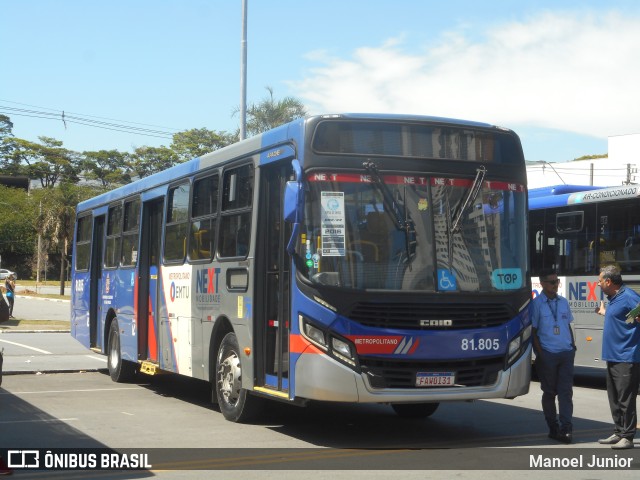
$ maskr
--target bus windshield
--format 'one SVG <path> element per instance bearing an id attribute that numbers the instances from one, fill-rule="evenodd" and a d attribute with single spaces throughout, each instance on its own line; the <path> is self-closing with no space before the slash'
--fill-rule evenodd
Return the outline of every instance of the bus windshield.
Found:
<path id="1" fill-rule="evenodd" d="M 297 252 L 307 267 L 301 271 L 312 284 L 334 286 L 358 290 L 381 289 L 394 291 L 459 292 L 493 292 L 518 289 L 526 285 L 521 267 L 526 264 L 526 240 L 521 238 L 526 214 L 526 196 L 524 186 L 505 182 L 484 181 L 479 191 L 470 196 L 475 180 L 392 174 L 334 173 L 323 172 L 309 174 L 305 210 L 305 222 Z M 452 234 L 452 223 L 458 218 L 458 226 Z"/>

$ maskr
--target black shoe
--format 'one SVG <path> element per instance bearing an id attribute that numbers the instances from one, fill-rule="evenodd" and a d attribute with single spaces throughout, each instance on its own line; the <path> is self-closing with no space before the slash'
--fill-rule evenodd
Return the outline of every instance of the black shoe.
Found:
<path id="1" fill-rule="evenodd" d="M 561 442 L 566 444 L 570 444 L 572 441 L 572 432 L 565 431 L 559 433 L 557 440 Z"/>
<path id="2" fill-rule="evenodd" d="M 548 434 L 548 438 L 552 439 L 553 440 L 560 440 L 560 434 L 558 430 L 558 429 L 551 428 Z"/>

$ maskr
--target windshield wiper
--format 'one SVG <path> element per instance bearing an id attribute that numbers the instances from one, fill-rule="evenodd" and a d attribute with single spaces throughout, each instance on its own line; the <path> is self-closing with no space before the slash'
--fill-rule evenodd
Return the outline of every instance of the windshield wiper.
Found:
<path id="1" fill-rule="evenodd" d="M 382 194 L 385 210 L 391 213 L 391 218 L 397 230 L 405 232 L 405 248 L 410 271 L 411 269 L 411 244 L 416 242 L 411 237 L 415 238 L 415 227 L 413 221 L 410 216 L 406 204 L 406 185 L 404 195 L 404 205 L 401 207 L 395 199 L 388 186 L 383 181 L 381 177 L 376 164 L 370 161 L 364 161 L 363 166 L 369 173 L 373 180 L 373 184 L 377 187 L 378 191 Z"/>
<path id="2" fill-rule="evenodd" d="M 486 168 L 482 165 L 477 169 L 477 173 L 472 185 L 462 203 L 462 205 L 455 215 L 451 222 L 451 233 L 458 233 L 461 227 L 461 221 L 465 212 L 468 209 L 469 205 L 473 203 L 481 190 L 485 175 L 486 175 Z"/>

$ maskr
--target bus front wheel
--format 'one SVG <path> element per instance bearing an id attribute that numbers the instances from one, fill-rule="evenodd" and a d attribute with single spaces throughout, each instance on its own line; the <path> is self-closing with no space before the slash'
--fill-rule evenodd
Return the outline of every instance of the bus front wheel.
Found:
<path id="1" fill-rule="evenodd" d="M 123 360 L 121 352 L 120 332 L 117 319 L 114 319 L 110 326 L 108 341 L 108 371 L 113 381 L 120 383 L 126 382 L 131 380 L 134 378 L 136 371 L 136 364 Z"/>
<path id="2" fill-rule="evenodd" d="M 238 342 L 234 333 L 227 333 L 223 339 L 219 348 L 216 363 L 215 387 L 218 404 L 221 412 L 226 419 L 233 422 L 247 422 L 257 417 L 261 411 L 262 399 L 252 395 L 242 388 L 242 373 Z"/>
<path id="3" fill-rule="evenodd" d="M 431 416 L 437 409 L 440 403 L 415 403 L 413 404 L 392 404 L 391 406 L 398 416 L 405 418 L 425 418 Z"/>

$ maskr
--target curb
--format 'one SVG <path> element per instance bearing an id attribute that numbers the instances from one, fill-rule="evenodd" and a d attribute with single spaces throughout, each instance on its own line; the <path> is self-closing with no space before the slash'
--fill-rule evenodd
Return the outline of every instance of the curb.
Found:
<path id="1" fill-rule="evenodd" d="M 7 376 L 10 375 L 29 375 L 48 374 L 71 373 L 97 372 L 108 372 L 108 368 L 78 368 L 74 369 L 62 369 L 50 370 L 28 371 L 3 371 L 3 375 Z"/>
<path id="2" fill-rule="evenodd" d="M 70 333 L 70 329 L 68 330 L 53 330 L 49 329 L 43 330 L 25 330 L 13 329 L 10 329 L 6 330 L 0 330 L 0 335 L 8 333 Z"/>
<path id="3" fill-rule="evenodd" d="M 39 297 L 27 295 L 16 295 L 16 298 L 34 299 L 43 301 L 47 301 L 65 303 L 70 303 L 70 300 L 64 299 L 55 299 Z"/>

